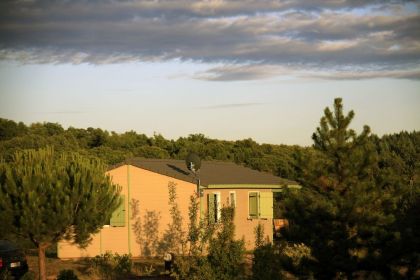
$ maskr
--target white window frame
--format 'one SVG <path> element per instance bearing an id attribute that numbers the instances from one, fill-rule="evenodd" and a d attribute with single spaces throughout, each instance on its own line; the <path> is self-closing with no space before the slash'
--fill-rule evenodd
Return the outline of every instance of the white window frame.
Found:
<path id="1" fill-rule="evenodd" d="M 213 192 L 213 193 L 215 196 L 217 210 L 216 211 L 216 219 L 215 223 L 220 222 L 221 218 L 221 193 L 219 192 Z"/>

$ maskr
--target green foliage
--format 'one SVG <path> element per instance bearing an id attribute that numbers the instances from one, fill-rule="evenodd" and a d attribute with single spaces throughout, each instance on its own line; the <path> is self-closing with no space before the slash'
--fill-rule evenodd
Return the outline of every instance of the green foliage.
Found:
<path id="1" fill-rule="evenodd" d="M 235 141 L 224 141 L 208 138 L 202 134 L 192 134 L 187 137 L 181 137 L 175 141 L 165 139 L 161 134 L 156 134 L 151 137 L 131 131 L 120 134 L 96 128 L 81 129 L 70 127 L 66 130 L 58 123 L 35 123 L 27 127 L 22 123 L 16 123 L 10 120 L 0 119 L 0 153 L 7 161 L 11 160 L 15 151 L 25 149 L 36 149 L 53 146 L 57 152 L 63 152 L 76 151 L 83 155 L 98 157 L 107 164 L 117 164 L 133 156 L 149 158 L 171 158 L 185 160 L 189 152 L 197 154 L 202 160 L 214 160 L 233 161 L 261 171 L 265 171 L 291 179 L 295 179 L 298 175 L 296 162 L 297 152 L 306 153 L 308 149 L 295 146 L 260 144 L 251 139 Z"/>
<path id="2" fill-rule="evenodd" d="M 363 131 L 360 135 L 356 135 L 355 131 L 348 128 L 350 123 L 354 116 L 354 112 L 350 111 L 347 116 L 343 115 L 342 99 L 338 98 L 334 102 L 334 113 L 327 107 L 324 112 L 325 116 L 321 118 L 320 125 L 317 129 L 316 133 L 313 134 L 314 148 L 319 151 L 322 158 L 321 164 L 316 171 L 315 176 L 319 176 L 318 180 L 312 183 L 327 190 L 329 189 L 345 193 L 348 188 L 361 181 L 369 179 L 376 168 L 376 163 L 377 159 L 374 146 L 369 140 L 370 127 L 364 126 Z"/>
<path id="3" fill-rule="evenodd" d="M 116 253 L 114 255 L 108 252 L 104 254 L 99 255 L 94 258 L 90 260 L 91 267 L 93 268 L 95 274 L 97 274 L 101 279 L 108 280 L 121 279 L 125 279 L 130 276 L 133 265 L 131 259 L 131 255 L 126 254 L 120 255 Z"/>
<path id="4" fill-rule="evenodd" d="M 89 154 L 96 157 L 105 162 L 106 162 L 111 165 L 120 163 L 127 159 L 132 157 L 134 156 L 132 152 L 127 151 L 114 149 L 114 150 L 109 147 L 105 146 L 98 146 L 100 147 L 96 147 L 89 150 Z"/>
<path id="5" fill-rule="evenodd" d="M 32 241 L 39 250 L 41 278 L 45 277 L 43 262 L 45 255 L 45 248 L 63 239 L 69 240 L 83 247 L 89 243 L 91 234 L 98 231 L 102 225 L 106 224 L 119 203 L 119 199 L 117 186 L 111 183 L 111 179 L 105 175 L 105 165 L 98 160 L 86 158 L 74 153 L 68 153 L 56 154 L 52 148 L 36 150 L 25 150 L 21 152 L 16 152 L 10 163 L 0 162 L 0 222 L 3 228 L 7 228 L 9 233 Z"/>
<path id="6" fill-rule="evenodd" d="M 314 279 L 313 274 L 306 266 L 307 262 L 313 259 L 311 253 L 311 249 L 303 244 L 296 244 L 284 242 L 273 244 L 267 243 L 255 249 L 253 253 L 252 278 L 256 280 L 271 279 L 295 279 L 290 277 L 290 273 L 299 279 Z"/>
<path id="7" fill-rule="evenodd" d="M 26 134 L 27 130 L 27 128 L 22 122 L 18 123 L 13 122 L 13 121 L 1 118 L 0 119 L 0 141 L 7 140 L 8 140 L 12 138 Z"/>
<path id="8" fill-rule="evenodd" d="M 65 269 L 60 271 L 57 277 L 57 280 L 78 280 L 78 278 L 76 274 L 75 274 L 73 270 L 69 269 Z"/>
<path id="9" fill-rule="evenodd" d="M 302 264 L 303 268 L 314 272 L 317 278 L 328 279 L 344 276 L 351 279 L 360 270 L 371 272 L 386 278 L 391 278 L 391 268 L 389 264 L 396 255 L 391 253 L 402 243 L 400 222 L 405 221 L 414 226 L 407 212 L 401 211 L 400 205 L 407 203 L 409 207 L 415 206 L 402 196 L 404 181 L 396 186 L 395 181 L 389 179 L 389 171 L 384 170 L 381 161 L 392 162 L 386 155 L 376 152 L 379 150 L 369 135 L 370 130 L 366 125 L 359 136 L 348 127 L 355 114 L 351 111 L 346 117 L 343 113 L 341 99 L 335 99 L 333 110 L 326 108 L 319 127 L 313 137 L 315 150 L 312 156 L 307 154 L 301 157 L 300 166 L 302 168 L 300 181 L 304 187 L 299 191 L 285 190 L 285 214 L 290 223 L 290 228 L 283 233 L 289 241 L 302 243 L 311 249 L 311 257 Z M 406 254 L 418 259 L 418 255 Z M 407 237 L 414 246 L 414 240 Z M 415 232 L 415 227 L 409 226 Z M 401 260 L 401 255 L 396 258 Z M 407 154 L 413 154 L 412 150 Z"/>
<path id="10" fill-rule="evenodd" d="M 2 270 L 0 272 L 0 280 L 13 280 L 14 278 L 10 271 L 6 269 Z"/>
<path id="11" fill-rule="evenodd" d="M 16 152 L 13 161 L 9 163 L 1 163 L 0 168 L 0 179 L 1 189 L 0 208 L 3 214 L 0 218 L 3 225 L 8 225 L 10 230 L 18 235 L 30 238 L 35 244 L 56 242 L 64 238 L 71 240 L 80 245 L 85 245 L 89 240 L 89 235 L 97 230 L 108 221 L 111 214 L 119 202 L 116 186 L 112 184 L 109 177 L 105 176 L 105 166 L 99 161 L 82 157 L 76 154 L 57 154 L 50 148 L 38 150 L 26 150 L 22 152 Z"/>
<path id="12" fill-rule="evenodd" d="M 234 233 L 235 227 L 233 222 L 234 214 L 234 208 L 230 207 L 221 208 L 221 227 L 219 231 L 217 231 L 216 236 L 210 239 L 208 255 L 208 261 L 217 279 L 239 279 L 243 278 L 244 270 L 243 264 L 244 260 L 245 249 L 243 240 L 234 240 Z"/>
<path id="13" fill-rule="evenodd" d="M 281 279 L 285 279 L 284 275 L 283 277 L 282 260 L 280 254 L 275 249 L 275 247 L 270 244 L 265 244 L 267 245 L 262 245 L 256 248 L 253 253 L 252 274 L 251 280 Z"/>
<path id="14" fill-rule="evenodd" d="M 186 236 L 186 244 L 189 250 L 175 259 L 175 266 L 172 275 L 177 279 L 204 279 L 208 280 L 225 279 L 244 279 L 244 269 L 243 265 L 245 249 L 243 240 L 239 241 L 234 240 L 234 227 L 233 222 L 234 208 L 222 208 L 221 213 L 221 223 L 210 223 L 205 219 L 198 220 L 198 199 L 195 195 L 191 196 L 189 210 L 189 230 Z"/>
<path id="15" fill-rule="evenodd" d="M 167 151 L 159 147 L 151 146 L 140 146 L 142 147 L 135 148 L 133 152 L 135 156 L 139 157 L 150 158 L 161 159 L 168 158 L 170 157 Z"/>
<path id="16" fill-rule="evenodd" d="M 197 255 L 194 256 L 191 255 L 187 256 L 181 256 L 176 258 L 175 263 L 175 268 L 171 274 L 175 279 L 182 280 L 200 280 L 204 279 L 209 280 L 216 280 L 218 279 L 216 275 L 207 258 L 208 257 Z"/>
<path id="17" fill-rule="evenodd" d="M 204 254 L 205 251 L 207 251 L 208 243 L 215 230 L 214 225 L 209 224 L 206 219 L 198 219 L 199 204 L 197 195 L 195 194 L 190 197 L 189 212 L 189 220 L 188 231 L 184 238 L 183 244 L 185 245 L 181 256 L 176 256 L 174 263 L 174 267 L 171 275 L 177 279 L 191 279 L 195 280 L 204 279 L 215 279 L 214 274 Z"/>
<path id="18" fill-rule="evenodd" d="M 23 275 L 20 279 L 21 280 L 34 280 L 35 278 L 35 273 L 33 271 L 29 271 Z"/>
<path id="19" fill-rule="evenodd" d="M 264 228 L 262 224 L 260 223 L 258 223 L 254 230 L 255 240 L 255 247 L 258 248 L 263 246 L 264 244 Z"/>

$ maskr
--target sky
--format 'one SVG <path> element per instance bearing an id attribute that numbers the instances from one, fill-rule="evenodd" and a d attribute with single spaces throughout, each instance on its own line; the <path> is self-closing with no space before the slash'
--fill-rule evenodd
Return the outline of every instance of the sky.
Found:
<path id="1" fill-rule="evenodd" d="M 251 138 L 260 143 L 311 145 L 311 135 L 318 125 L 325 107 L 331 107 L 335 97 L 342 97 L 345 111 L 354 110 L 356 115 L 351 127 L 359 132 L 366 123 L 374 133 L 380 135 L 420 129 L 420 3 L 415 1 L 303 0 L 274 1 L 270 0 L 213 0 L 199 1 L 177 0 L 0 0 L 0 117 L 29 124 L 35 122 L 57 122 L 66 127 L 96 127 L 120 133 L 131 130 L 151 136 L 156 133 L 170 139 L 201 133 L 212 138 L 231 140 Z"/>

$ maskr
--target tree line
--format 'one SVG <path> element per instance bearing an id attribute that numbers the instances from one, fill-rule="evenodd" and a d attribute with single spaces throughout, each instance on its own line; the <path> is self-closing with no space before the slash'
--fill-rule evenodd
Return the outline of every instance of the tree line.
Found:
<path id="1" fill-rule="evenodd" d="M 198 155 L 204 160 L 217 160 L 234 162 L 261 171 L 265 171 L 281 177 L 299 181 L 303 177 L 302 162 L 318 156 L 315 147 L 305 147 L 294 145 L 259 144 L 251 138 L 234 141 L 212 139 L 202 134 L 193 134 L 173 140 L 167 139 L 158 133 L 150 137 L 134 131 L 119 133 L 90 127 L 86 129 L 70 127 L 65 129 L 59 124 L 50 122 L 26 124 L 0 118 L 0 153 L 6 161 L 10 160 L 16 150 L 35 149 L 51 146 L 58 152 L 76 151 L 82 155 L 96 157 L 109 165 L 119 163 L 128 158 L 135 157 L 169 159 L 185 159 L 189 152 L 193 152 Z M 420 132 L 402 132 L 381 137 L 369 135 L 370 141 L 374 144 L 380 159 L 380 166 L 389 170 L 397 168 L 400 173 L 413 176 L 415 162 L 419 153 Z"/>

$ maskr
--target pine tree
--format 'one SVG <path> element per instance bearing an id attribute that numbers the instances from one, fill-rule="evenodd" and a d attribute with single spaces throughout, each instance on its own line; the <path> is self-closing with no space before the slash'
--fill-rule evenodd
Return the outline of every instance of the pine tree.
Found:
<path id="1" fill-rule="evenodd" d="M 393 193 L 395 214 L 396 218 L 394 223 L 390 225 L 388 230 L 393 233 L 393 238 L 388 239 L 382 248 L 381 263 L 387 266 L 406 267 L 404 278 L 409 279 L 414 278 L 415 273 L 420 269 L 420 228 L 418 221 L 420 213 L 420 132 L 414 132 L 412 133 L 402 132 L 397 134 L 385 136 L 381 139 L 375 138 L 376 143 L 379 154 L 379 161 L 380 171 L 377 176 L 377 182 L 383 189 Z"/>
<path id="2" fill-rule="evenodd" d="M 311 248 L 313 258 L 304 262 L 305 268 L 314 272 L 318 279 L 328 279 L 344 276 L 351 280 L 355 271 L 362 270 L 380 270 L 377 260 L 380 254 L 383 243 L 391 234 L 386 228 L 395 221 L 394 212 L 394 201 L 391 193 L 384 192 L 376 185 L 373 174 L 377 169 L 377 156 L 374 146 L 369 139 L 370 129 L 366 125 L 359 136 L 349 126 L 355 113 L 351 111 L 345 116 L 343 112 L 342 99 L 336 98 L 334 104 L 334 111 L 327 108 L 313 137 L 317 158 L 307 164 L 302 182 L 303 188 L 299 191 L 287 191 L 285 200 L 286 216 L 290 223 L 289 232 L 285 235 L 289 241 L 302 242 Z"/>
<path id="3" fill-rule="evenodd" d="M 85 158 L 75 153 L 61 154 L 57 155 L 52 148 L 36 150 L 27 150 L 16 152 L 12 161 L 8 163 L 0 162 L 0 223 L 3 227 L 8 229 L 10 234 L 31 240 L 38 249 L 40 279 L 46 279 L 45 260 L 45 250 L 51 245 L 63 239 L 69 240 L 83 247 L 87 245 L 91 239 L 91 234 L 99 231 L 100 227 L 108 222 L 112 213 L 120 202 L 117 186 L 111 183 L 110 178 L 105 175 L 105 166 L 97 160 Z"/>

